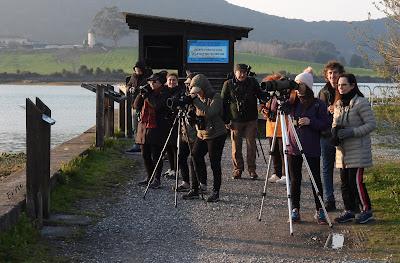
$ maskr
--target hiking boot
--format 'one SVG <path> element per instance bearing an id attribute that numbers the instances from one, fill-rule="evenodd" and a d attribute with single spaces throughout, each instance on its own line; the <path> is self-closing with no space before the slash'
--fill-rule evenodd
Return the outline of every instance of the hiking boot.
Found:
<path id="1" fill-rule="evenodd" d="M 356 215 L 355 220 L 356 223 L 361 224 L 367 223 L 369 221 L 374 219 L 373 216 L 373 215 L 371 210 L 367 210 L 369 211 L 363 211 L 360 213 Z"/>
<path id="2" fill-rule="evenodd" d="M 325 202 L 325 208 L 327 212 L 329 212 L 336 211 L 336 207 L 334 199 L 333 201 L 329 201 Z"/>
<path id="3" fill-rule="evenodd" d="M 316 222 L 320 225 L 326 225 L 327 223 L 327 222 L 324 212 L 322 208 L 321 208 L 315 213 L 314 218 L 318 221 Z"/>
<path id="4" fill-rule="evenodd" d="M 338 223 L 344 223 L 349 222 L 354 220 L 355 216 L 353 212 L 349 210 L 345 210 L 342 214 L 335 218 L 334 221 Z"/>
<path id="5" fill-rule="evenodd" d="M 292 211 L 291 216 L 292 222 L 299 222 L 300 220 L 300 215 L 299 210 L 298 208 L 294 208 Z"/>
<path id="6" fill-rule="evenodd" d="M 150 180 L 146 179 L 141 181 L 137 184 L 140 186 L 147 186 L 147 185 L 149 181 Z"/>
<path id="7" fill-rule="evenodd" d="M 233 172 L 232 179 L 241 179 L 241 177 L 242 171 L 238 170 L 236 170 Z"/>
<path id="8" fill-rule="evenodd" d="M 188 183 L 184 181 L 177 187 L 176 191 L 179 192 L 188 192 L 190 189 L 190 187 L 189 183 Z M 173 190 L 175 190 L 175 187 L 173 187 Z"/>
<path id="9" fill-rule="evenodd" d="M 188 193 L 183 195 L 182 197 L 184 200 L 199 199 L 199 194 L 197 190 L 191 189 Z"/>
<path id="10" fill-rule="evenodd" d="M 160 188 L 161 186 L 160 180 L 158 179 L 154 179 L 153 181 L 149 186 L 149 188 L 156 189 Z"/>
<path id="11" fill-rule="evenodd" d="M 281 179 L 275 174 L 272 175 L 272 176 L 268 178 L 268 182 L 273 183 L 275 183 L 279 180 Z"/>
<path id="12" fill-rule="evenodd" d="M 211 195 L 207 198 L 207 202 L 218 202 L 219 200 L 219 192 L 217 191 L 213 191 Z"/>
<path id="13" fill-rule="evenodd" d="M 256 180 L 258 177 L 257 173 L 255 171 L 251 171 L 250 173 L 249 171 L 249 175 L 252 180 Z"/>

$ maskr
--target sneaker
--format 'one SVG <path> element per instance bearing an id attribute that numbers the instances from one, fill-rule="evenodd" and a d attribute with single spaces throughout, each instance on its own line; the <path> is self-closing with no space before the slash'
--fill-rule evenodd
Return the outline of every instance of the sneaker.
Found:
<path id="1" fill-rule="evenodd" d="M 213 193 L 207 198 L 207 202 L 218 202 L 219 200 L 219 192 L 217 191 L 213 191 Z"/>
<path id="2" fill-rule="evenodd" d="M 148 186 L 153 189 L 157 189 L 161 187 L 161 184 L 159 179 L 154 179 L 153 182 Z"/>
<path id="3" fill-rule="evenodd" d="M 281 179 L 275 174 L 272 175 L 272 176 L 268 178 L 268 182 L 273 183 L 275 183 L 279 180 Z"/>
<path id="4" fill-rule="evenodd" d="M 200 194 L 207 194 L 207 185 L 205 184 L 201 184 L 200 182 L 199 189 L 200 190 L 198 190 Z"/>
<path id="5" fill-rule="evenodd" d="M 141 151 L 140 147 L 136 144 L 130 149 L 125 151 L 126 154 L 133 154 L 141 152 Z"/>
<path id="6" fill-rule="evenodd" d="M 373 216 L 373 215 L 371 210 L 367 210 L 369 211 L 363 211 L 360 213 L 356 215 L 355 220 L 356 223 L 361 224 L 367 223 L 369 221 L 374 219 Z"/>
<path id="7" fill-rule="evenodd" d="M 147 186 L 147 185 L 149 181 L 150 180 L 146 179 L 141 181 L 137 184 L 140 186 Z"/>
<path id="8" fill-rule="evenodd" d="M 333 201 L 329 201 L 325 202 L 325 208 L 327 212 L 329 212 L 336 211 L 336 207 L 334 199 Z"/>
<path id="9" fill-rule="evenodd" d="M 242 171 L 238 170 L 235 170 L 233 173 L 232 179 L 240 179 L 241 177 Z"/>
<path id="10" fill-rule="evenodd" d="M 276 181 L 277 184 L 282 184 L 286 185 L 286 176 L 282 176 L 279 180 Z"/>
<path id="11" fill-rule="evenodd" d="M 298 208 L 294 208 L 292 211 L 291 216 L 292 222 L 299 222 L 300 220 L 300 215 L 299 210 Z"/>
<path id="12" fill-rule="evenodd" d="M 189 183 L 188 183 L 184 181 L 177 187 L 176 191 L 179 192 L 188 192 L 190 189 L 190 187 Z M 173 187 L 173 190 L 175 190 L 175 187 Z"/>
<path id="13" fill-rule="evenodd" d="M 255 171 L 251 171 L 250 173 L 249 171 L 249 175 L 252 180 L 256 180 L 258 177 L 257 173 Z"/>
<path id="14" fill-rule="evenodd" d="M 167 172 L 164 173 L 165 178 L 170 179 L 175 179 L 175 170 L 168 169 Z"/>
<path id="15" fill-rule="evenodd" d="M 353 212 L 349 210 L 345 210 L 341 215 L 338 216 L 340 217 L 338 217 L 333 220 L 338 223 L 345 223 L 351 221 L 355 218 L 355 216 Z"/>
<path id="16" fill-rule="evenodd" d="M 199 194 L 197 190 L 191 189 L 188 193 L 183 195 L 182 198 L 185 200 L 197 199 L 199 198 Z"/>
<path id="17" fill-rule="evenodd" d="M 327 223 L 327 222 L 324 212 L 322 208 L 321 208 L 315 213 L 314 218 L 318 221 L 316 222 L 320 225 L 326 225 Z"/>

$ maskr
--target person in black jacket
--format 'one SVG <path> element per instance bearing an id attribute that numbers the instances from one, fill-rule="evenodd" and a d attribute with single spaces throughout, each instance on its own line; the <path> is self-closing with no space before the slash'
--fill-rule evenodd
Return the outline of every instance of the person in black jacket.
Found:
<path id="1" fill-rule="evenodd" d="M 252 179 L 256 179 L 258 176 L 256 172 L 256 141 L 257 131 L 258 109 L 257 100 L 260 96 L 261 91 L 259 84 L 255 78 L 248 76 L 248 66 L 244 64 L 237 64 L 234 68 L 234 77 L 224 83 L 221 94 L 226 114 L 226 127 L 231 130 L 232 152 L 232 158 L 234 167 L 233 174 L 233 179 L 240 179 L 244 168 L 244 162 L 242 152 L 242 143 L 244 137 L 246 139 L 247 151 L 247 162 L 249 175 Z"/>
<path id="2" fill-rule="evenodd" d="M 166 80 L 164 75 L 156 73 L 148 77 L 149 85 L 140 90 L 140 95 L 136 97 L 134 104 L 136 110 L 140 111 L 140 119 L 136 136 L 136 143 L 141 145 L 141 150 L 147 174 L 147 178 L 143 181 L 139 182 L 139 185 L 147 185 L 155 168 L 155 166 L 159 158 L 168 135 L 169 122 L 167 117 L 168 111 L 166 103 L 168 96 L 168 91 L 164 84 Z M 157 168 L 154 178 L 150 185 L 151 188 L 159 188 L 162 169 L 162 162 L 160 162 Z"/>
<path id="3" fill-rule="evenodd" d="M 145 66 L 145 63 L 141 61 L 137 61 L 134 66 L 132 75 L 126 78 L 126 88 L 130 90 L 130 93 L 132 97 L 132 102 L 134 102 L 136 97 L 139 93 L 139 87 L 147 84 L 147 78 L 152 74 L 152 70 Z M 139 114 L 136 110 L 132 104 L 132 122 L 134 137 L 136 136 Z M 139 145 L 135 143 L 132 148 L 124 152 L 128 154 L 133 154 L 141 151 Z"/>

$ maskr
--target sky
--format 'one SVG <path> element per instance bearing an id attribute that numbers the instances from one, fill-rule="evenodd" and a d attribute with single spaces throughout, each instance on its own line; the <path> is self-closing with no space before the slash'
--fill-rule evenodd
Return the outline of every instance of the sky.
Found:
<path id="1" fill-rule="evenodd" d="M 296 0 L 281 0 L 277 1 L 271 0 L 227 0 L 227 2 L 261 12 L 282 17 L 291 18 L 302 19 L 306 21 L 338 20 L 343 21 L 359 21 L 368 19 L 368 13 L 370 12 L 372 20 L 373 19 L 381 18 L 385 16 L 379 11 L 376 8 L 373 4 L 374 0 Z M 380 0 L 375 0 L 377 2 Z"/>

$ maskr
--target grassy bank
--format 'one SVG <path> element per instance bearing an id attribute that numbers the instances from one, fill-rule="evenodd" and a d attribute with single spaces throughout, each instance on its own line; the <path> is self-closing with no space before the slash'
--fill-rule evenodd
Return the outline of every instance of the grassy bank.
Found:
<path id="1" fill-rule="evenodd" d="M 23 153 L 15 153 L 17 154 L 9 153 L 1 153 L 0 156 L 0 180 L 5 177 L 16 171 L 24 168 L 25 166 L 26 155 Z"/>
<path id="2" fill-rule="evenodd" d="M 378 133 L 383 135 L 387 134 L 400 133 L 400 105 L 383 105 L 379 106 L 377 105 L 373 107 L 374 113 L 377 120 L 377 131 Z"/>
<path id="3" fill-rule="evenodd" d="M 56 72 L 60 72 L 64 69 L 72 71 L 81 65 L 85 65 L 89 68 L 114 69 L 121 69 L 128 73 L 131 72 L 132 66 L 137 59 L 137 48 L 119 48 L 106 51 L 98 50 L 76 51 L 72 50 L 69 54 L 66 50 L 46 50 L 34 51 L 0 52 L 0 72 L 6 72 L 13 73 L 19 71 L 28 71 L 43 74 L 50 74 Z M 250 64 L 257 73 L 267 73 L 283 71 L 294 73 L 302 72 L 306 66 L 311 65 L 317 75 L 321 75 L 324 64 L 278 58 L 264 55 L 258 55 L 247 53 L 235 53 L 235 62 Z M 352 68 L 346 68 L 347 71 L 363 76 L 370 76 L 374 77 L 378 75 L 373 71 L 368 69 Z"/>
<path id="4" fill-rule="evenodd" d="M 394 162 L 392 163 L 381 163 L 377 164 L 372 168 L 367 171 L 366 180 L 367 187 L 372 203 L 375 218 L 377 219 L 376 223 L 360 226 L 360 230 L 365 231 L 368 238 L 367 248 L 373 253 L 377 253 L 386 255 L 394 261 L 392 262 L 400 262 L 400 162 Z"/>
<path id="5" fill-rule="evenodd" d="M 131 144 L 131 141 L 123 140 L 108 140 L 104 151 L 92 149 L 85 156 L 79 157 L 70 163 L 63 166 L 62 169 L 59 183 L 51 194 L 51 209 L 53 213 L 57 212 L 72 213 L 82 213 L 76 206 L 78 200 L 89 198 L 95 199 L 102 196 L 111 196 L 116 191 L 117 187 L 130 179 L 130 172 L 133 168 L 133 164 L 131 160 L 122 154 L 123 150 Z M 0 262 L 69 262 L 68 259 L 58 257 L 49 243 L 41 238 L 39 233 L 32 225 L 24 214 L 20 219 L 18 224 L 10 230 L 5 233 L 0 233 Z M 92 213 L 91 216 L 100 216 Z"/>

